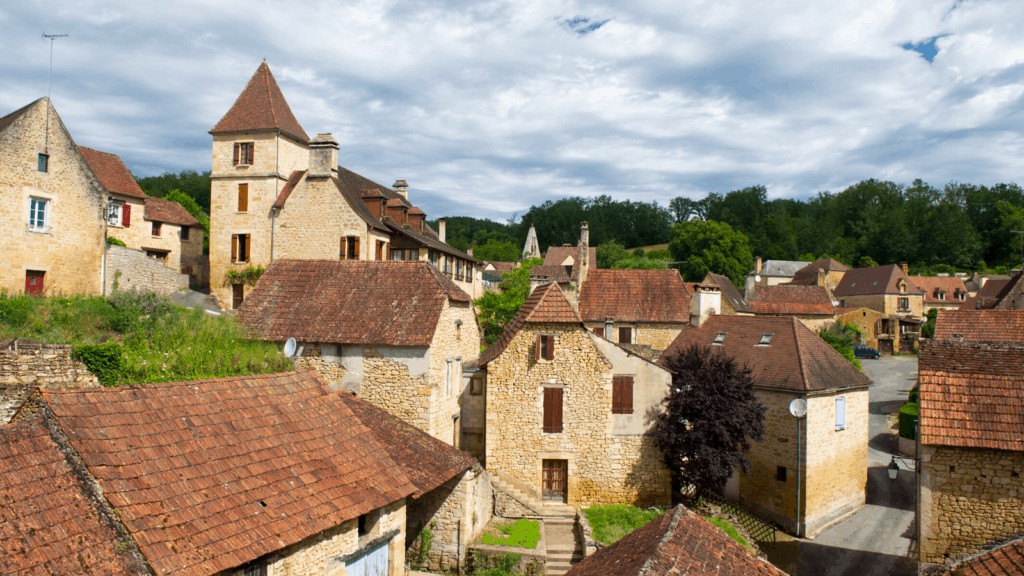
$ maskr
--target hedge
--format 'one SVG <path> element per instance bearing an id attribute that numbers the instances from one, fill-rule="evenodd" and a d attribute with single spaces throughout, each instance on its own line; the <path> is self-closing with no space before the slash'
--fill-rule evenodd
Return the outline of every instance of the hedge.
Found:
<path id="1" fill-rule="evenodd" d="M 908 402 L 901 407 L 899 414 L 899 436 L 905 438 L 913 440 L 916 439 L 916 425 L 918 418 L 919 405 L 914 402 Z"/>

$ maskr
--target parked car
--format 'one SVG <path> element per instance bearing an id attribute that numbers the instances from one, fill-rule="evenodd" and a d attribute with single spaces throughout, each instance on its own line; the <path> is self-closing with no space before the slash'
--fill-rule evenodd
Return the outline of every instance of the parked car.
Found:
<path id="1" fill-rule="evenodd" d="M 856 344 L 854 347 L 854 354 L 855 358 L 879 359 L 881 353 L 876 349 L 864 344 Z"/>

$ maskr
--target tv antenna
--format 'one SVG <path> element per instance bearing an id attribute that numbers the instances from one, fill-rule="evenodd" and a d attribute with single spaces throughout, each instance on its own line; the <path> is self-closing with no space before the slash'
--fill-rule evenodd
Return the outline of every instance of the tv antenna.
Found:
<path id="1" fill-rule="evenodd" d="M 50 52 L 48 74 L 47 106 L 44 142 L 44 151 L 48 152 L 49 118 L 49 111 L 52 104 L 50 101 L 51 93 L 51 88 L 53 53 L 54 40 L 61 38 L 67 38 L 69 34 L 49 34 L 43 33 L 42 38 L 50 40 Z"/>

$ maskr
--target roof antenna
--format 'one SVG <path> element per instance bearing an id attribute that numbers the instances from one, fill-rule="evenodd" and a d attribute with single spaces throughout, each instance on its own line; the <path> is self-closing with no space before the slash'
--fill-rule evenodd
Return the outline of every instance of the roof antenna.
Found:
<path id="1" fill-rule="evenodd" d="M 50 40 L 51 45 L 50 48 L 50 53 L 48 75 L 48 84 L 46 118 L 44 142 L 44 152 L 48 153 L 49 118 L 49 111 L 52 106 L 51 97 L 51 83 L 52 71 L 53 49 L 54 40 L 60 38 L 67 38 L 69 34 L 49 34 L 43 33 L 42 38 Z"/>

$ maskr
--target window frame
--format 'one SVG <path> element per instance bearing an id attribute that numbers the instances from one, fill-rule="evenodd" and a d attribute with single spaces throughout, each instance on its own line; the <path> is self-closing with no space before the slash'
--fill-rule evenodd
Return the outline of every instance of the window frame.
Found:
<path id="1" fill-rule="evenodd" d="M 900 310 L 910 310 L 909 301 L 909 297 L 905 296 L 900 296 L 897 300 L 897 308 Z"/>
<path id="2" fill-rule="evenodd" d="M 251 245 L 252 233 L 238 233 L 232 234 L 231 249 L 231 263 L 247 263 L 251 262 L 252 255 Z"/>
<path id="3" fill-rule="evenodd" d="M 634 413 L 634 375 L 614 375 L 612 383 L 612 414 L 621 414 L 630 415 Z"/>
<path id="4" fill-rule="evenodd" d="M 151 235 L 155 237 L 162 237 L 162 222 L 156 221 L 151 221 Z"/>
<path id="5" fill-rule="evenodd" d="M 31 232 L 42 233 L 48 233 L 50 230 L 50 207 L 51 199 L 35 196 L 29 196 L 28 230 Z"/>
<path id="6" fill-rule="evenodd" d="M 238 166 L 250 166 L 254 164 L 255 141 L 246 141 L 244 142 L 235 142 L 233 149 L 233 165 Z"/>
<path id="7" fill-rule="evenodd" d="M 50 155 L 47 153 L 38 153 L 37 158 L 37 172 L 44 173 L 48 173 Z"/>
<path id="8" fill-rule="evenodd" d="M 842 431 L 846 429 L 846 414 L 845 397 L 841 396 L 835 398 L 835 431 Z"/>
<path id="9" fill-rule="evenodd" d="M 536 346 L 535 355 L 537 360 L 553 361 L 555 352 L 555 336 L 552 334 L 538 334 L 535 345 Z"/>
<path id="10" fill-rule="evenodd" d="M 180 240 L 187 241 L 189 240 L 189 234 L 190 226 L 181 226 L 179 232 L 179 236 Z"/>
<path id="11" fill-rule="evenodd" d="M 564 432 L 564 387 L 544 386 L 542 396 L 542 432 L 552 434 Z"/>

